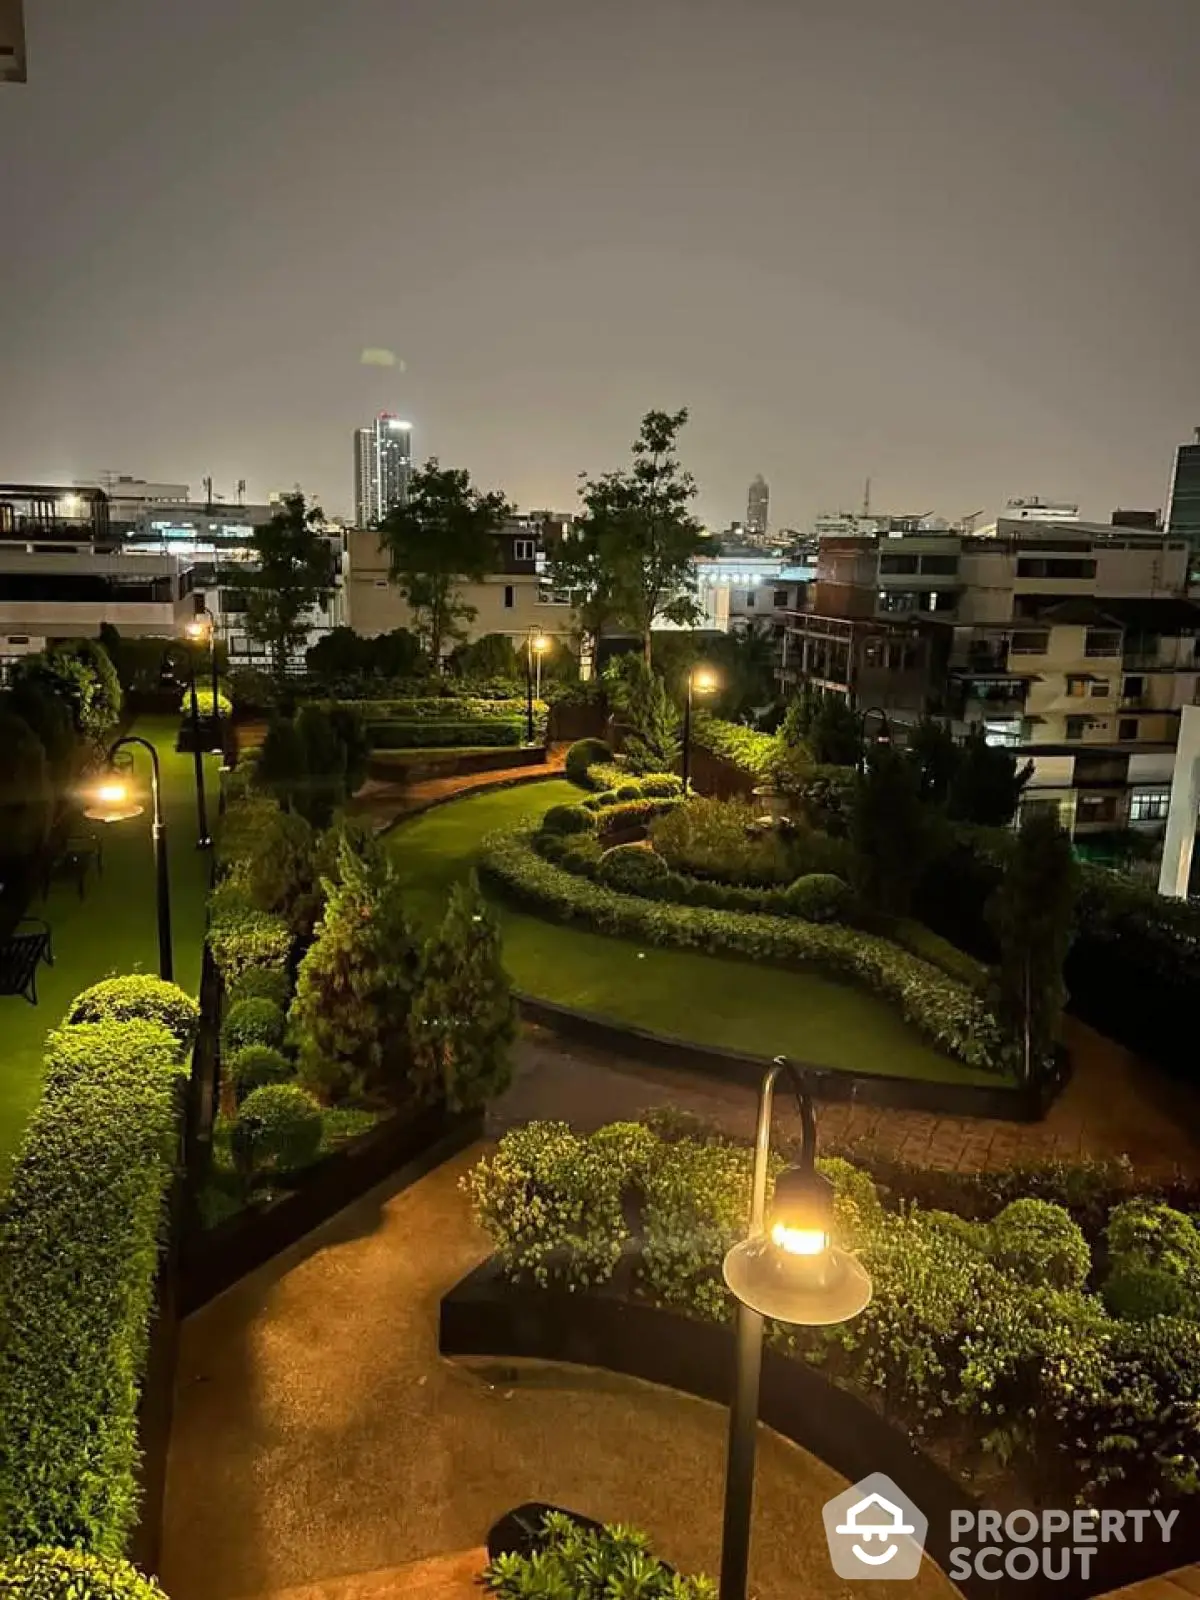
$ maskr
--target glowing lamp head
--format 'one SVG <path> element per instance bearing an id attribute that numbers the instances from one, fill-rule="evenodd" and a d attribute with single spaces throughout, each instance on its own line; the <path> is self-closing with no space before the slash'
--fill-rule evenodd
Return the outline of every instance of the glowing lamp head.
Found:
<path id="1" fill-rule="evenodd" d="M 725 1257 L 723 1272 L 726 1284 L 741 1303 L 763 1315 L 793 1325 L 818 1326 L 843 1322 L 861 1312 L 869 1301 L 872 1287 L 867 1273 L 853 1256 L 833 1247 L 833 1188 L 829 1181 L 813 1169 L 791 1168 L 782 1173 L 777 1183 L 765 1233 L 736 1244 Z"/>
<path id="2" fill-rule="evenodd" d="M 90 819 L 108 823 L 121 821 L 140 815 L 143 808 L 133 799 L 128 784 L 115 774 L 109 773 L 93 789 L 90 802 L 83 813 Z"/>
<path id="3" fill-rule="evenodd" d="M 539 634 L 532 638 L 531 644 L 534 652 L 541 655 L 550 649 L 550 641 L 545 635 Z"/>
<path id="4" fill-rule="evenodd" d="M 692 685 L 695 692 L 703 694 L 710 692 L 717 687 L 717 679 L 715 673 L 708 667 L 699 667 L 693 670 L 692 679 Z"/>
<path id="5" fill-rule="evenodd" d="M 197 642 L 205 638 L 207 631 L 206 625 L 202 619 L 198 617 L 186 623 L 185 631 L 189 639 Z"/>

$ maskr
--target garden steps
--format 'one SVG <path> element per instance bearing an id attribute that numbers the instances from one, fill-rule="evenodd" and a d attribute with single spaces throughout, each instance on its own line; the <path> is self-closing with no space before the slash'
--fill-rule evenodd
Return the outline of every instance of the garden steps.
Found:
<path id="1" fill-rule="evenodd" d="M 478 1579 L 487 1562 L 486 1550 L 480 1548 L 451 1555 L 433 1557 L 391 1568 L 337 1577 L 273 1592 L 259 1600 L 482 1600 Z"/>
<path id="2" fill-rule="evenodd" d="M 1110 1593 L 1104 1600 L 1193 1600 L 1200 1595 L 1200 1565 L 1193 1565 L 1159 1577 L 1151 1578 Z"/>

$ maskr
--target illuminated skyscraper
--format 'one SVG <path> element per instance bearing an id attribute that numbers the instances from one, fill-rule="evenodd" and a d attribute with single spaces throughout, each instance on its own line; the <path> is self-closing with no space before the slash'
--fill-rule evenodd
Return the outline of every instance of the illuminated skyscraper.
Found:
<path id="1" fill-rule="evenodd" d="M 768 484 L 760 473 L 751 482 L 748 494 L 746 525 L 747 534 L 751 541 L 764 539 L 768 529 L 769 505 L 770 492 Z"/>
<path id="2" fill-rule="evenodd" d="M 359 527 L 370 527 L 380 520 L 393 505 L 406 503 L 412 466 L 411 453 L 411 424 L 387 413 L 381 413 L 370 426 L 355 430 L 355 464 L 356 522 Z"/>
<path id="3" fill-rule="evenodd" d="M 1200 428 L 1196 428 L 1192 442 L 1179 445 L 1176 451 L 1172 475 L 1166 525 L 1167 532 L 1187 539 L 1194 552 L 1200 552 Z"/>

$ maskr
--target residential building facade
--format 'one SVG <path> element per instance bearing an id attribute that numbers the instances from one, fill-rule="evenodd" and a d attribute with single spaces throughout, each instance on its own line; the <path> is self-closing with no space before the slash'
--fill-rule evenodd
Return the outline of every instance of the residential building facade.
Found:
<path id="1" fill-rule="evenodd" d="M 903 722 L 927 713 L 944 716 L 959 733 L 981 724 L 990 740 L 1017 748 L 1035 762 L 1026 802 L 1052 805 L 1075 832 L 1162 826 L 1182 706 L 1198 702 L 1200 608 L 1187 598 L 1188 547 L 1164 531 L 1064 520 L 1001 519 L 995 533 L 822 539 L 810 606 L 787 620 L 783 677 L 786 684 L 808 679 L 860 706 L 878 705 Z"/>
<path id="2" fill-rule="evenodd" d="M 356 429 L 354 439 L 355 473 L 355 516 L 357 525 L 362 528 L 374 527 L 393 506 L 407 501 L 412 468 L 412 424 L 389 413 L 380 413 L 369 426 Z"/>

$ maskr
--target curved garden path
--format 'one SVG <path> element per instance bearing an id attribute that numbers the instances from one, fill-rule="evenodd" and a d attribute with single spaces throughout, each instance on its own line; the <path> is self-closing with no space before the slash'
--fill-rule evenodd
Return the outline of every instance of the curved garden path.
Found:
<path id="1" fill-rule="evenodd" d="M 455 1159 L 399 1195 L 378 1190 L 183 1323 L 168 1482 L 161 1577 L 172 1600 L 232 1600 L 296 1589 L 309 1600 L 411 1592 L 394 1569 L 419 1560 L 472 1550 L 500 1514 L 526 1499 L 548 1499 L 602 1519 L 632 1522 L 646 1529 L 664 1556 L 685 1569 L 715 1571 L 718 1562 L 726 1419 L 724 1408 L 603 1372 L 538 1363 L 462 1364 L 443 1361 L 437 1351 L 437 1308 L 441 1294 L 488 1253 L 457 1184 L 479 1150 Z M 758 1600 L 874 1600 L 876 1584 L 844 1584 L 828 1568 L 820 1506 L 846 1483 L 823 1464 L 765 1429 L 761 1436 L 753 1564 Z M 905 1592 L 913 1600 L 951 1600 L 957 1590 L 929 1563 Z"/>

